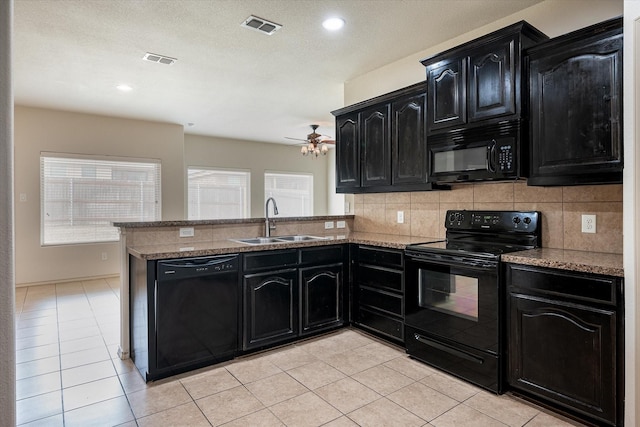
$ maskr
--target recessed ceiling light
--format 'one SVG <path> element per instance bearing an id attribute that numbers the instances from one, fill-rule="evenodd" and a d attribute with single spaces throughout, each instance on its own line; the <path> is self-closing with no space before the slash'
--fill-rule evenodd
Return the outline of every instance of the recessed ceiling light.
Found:
<path id="1" fill-rule="evenodd" d="M 117 89 L 123 92 L 127 92 L 132 90 L 133 89 L 131 86 L 124 84 L 120 84 L 116 86 Z"/>
<path id="2" fill-rule="evenodd" d="M 325 20 L 322 24 L 324 28 L 330 31 L 335 31 L 340 29 L 344 26 L 345 22 L 342 18 L 330 18 Z"/>

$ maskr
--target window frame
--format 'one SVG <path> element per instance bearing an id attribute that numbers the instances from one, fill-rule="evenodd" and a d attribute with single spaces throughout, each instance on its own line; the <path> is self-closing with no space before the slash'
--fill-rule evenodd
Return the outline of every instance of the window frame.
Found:
<path id="1" fill-rule="evenodd" d="M 40 166 L 39 174 L 40 182 L 40 246 L 47 247 L 80 245 L 114 243 L 120 240 L 119 233 L 112 239 L 76 240 L 67 242 L 59 241 L 46 241 L 46 220 L 47 196 L 46 192 L 47 178 L 55 178 L 51 176 L 45 176 L 45 171 L 47 159 L 60 159 L 78 162 L 87 161 L 84 165 L 79 163 L 79 168 L 90 167 L 109 166 L 109 163 L 128 163 L 143 164 L 147 166 L 153 166 L 154 180 L 153 184 L 155 193 L 154 202 L 154 218 L 139 218 L 134 221 L 161 221 L 162 217 L 162 163 L 160 159 L 111 156 L 53 152 L 40 152 L 39 160 Z M 109 219 L 105 217 L 96 218 L 101 221 L 108 220 L 112 222 L 135 222 L 117 218 Z M 94 229 L 99 230 L 102 226 L 96 225 Z M 73 204 L 74 195 L 70 195 L 70 199 Z M 93 203 L 103 201 L 97 198 Z M 74 220 L 72 212 L 70 221 Z M 113 182 L 109 179 L 104 181 Z"/>
<path id="2" fill-rule="evenodd" d="M 307 177 L 311 179 L 310 186 L 309 208 L 310 212 L 307 214 L 288 216 L 283 216 L 288 218 L 303 217 L 309 217 L 314 216 L 314 208 L 315 188 L 314 183 L 315 177 L 313 173 L 309 172 L 280 171 L 271 170 L 265 170 L 263 175 L 264 181 L 264 203 L 270 197 L 274 197 L 277 203 L 279 201 L 277 196 L 271 196 L 268 192 L 266 187 L 268 175 L 282 175 L 303 176 Z M 280 212 L 280 216 L 286 215 L 286 212 Z M 279 210 L 282 210 L 279 205 Z"/>
<path id="3" fill-rule="evenodd" d="M 223 168 L 212 166 L 206 166 L 190 165 L 186 167 L 186 194 L 187 216 L 187 220 L 205 220 L 228 219 L 247 219 L 251 218 L 251 175 L 252 171 L 250 169 L 230 168 Z M 239 174 L 246 174 L 246 204 L 244 208 L 244 215 L 239 218 L 192 218 L 189 209 L 190 209 L 189 194 L 189 170 L 197 170 L 226 173 L 224 172 Z"/>

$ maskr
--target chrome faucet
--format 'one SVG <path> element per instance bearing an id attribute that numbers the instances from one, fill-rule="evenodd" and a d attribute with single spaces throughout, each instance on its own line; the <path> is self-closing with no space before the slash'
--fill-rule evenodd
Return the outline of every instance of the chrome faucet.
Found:
<path id="1" fill-rule="evenodd" d="M 278 215 L 278 210 L 276 202 L 274 198 L 273 197 L 269 197 L 266 202 L 265 207 L 265 235 L 266 237 L 270 237 L 270 233 L 271 227 L 269 217 L 269 212 L 268 208 L 270 200 L 272 203 L 273 201 L 273 211 L 274 215 Z M 275 225 L 273 227 L 275 230 Z"/>

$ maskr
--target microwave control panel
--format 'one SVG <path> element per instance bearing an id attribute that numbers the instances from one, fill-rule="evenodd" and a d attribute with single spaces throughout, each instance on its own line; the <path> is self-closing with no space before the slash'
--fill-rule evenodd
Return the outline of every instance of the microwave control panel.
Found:
<path id="1" fill-rule="evenodd" d="M 514 159 L 515 155 L 514 152 L 515 150 L 512 144 L 504 143 L 498 143 L 496 147 L 498 171 L 503 172 L 513 172 L 515 166 Z"/>

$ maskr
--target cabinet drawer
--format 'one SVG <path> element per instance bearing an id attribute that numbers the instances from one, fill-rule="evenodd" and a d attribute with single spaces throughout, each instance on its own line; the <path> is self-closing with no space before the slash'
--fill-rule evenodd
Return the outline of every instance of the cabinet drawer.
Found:
<path id="1" fill-rule="evenodd" d="M 404 340 L 404 326 L 402 321 L 394 318 L 389 317 L 361 307 L 358 309 L 356 323 L 367 328 L 402 341 Z"/>
<path id="2" fill-rule="evenodd" d="M 617 299 L 617 289 L 618 279 L 611 277 L 572 273 L 558 270 L 542 270 L 530 267 L 508 264 L 507 269 L 507 279 L 511 290 L 520 290 L 524 292 L 566 298 L 579 301 L 603 303 L 609 305 L 616 305 Z"/>
<path id="3" fill-rule="evenodd" d="M 403 268 L 403 252 L 401 251 L 380 249 L 376 248 L 360 246 L 358 252 L 358 262 L 361 264 L 371 264 L 383 266 Z"/>
<path id="4" fill-rule="evenodd" d="M 338 245 L 334 246 L 327 246 L 304 248 L 300 249 L 300 264 L 307 264 L 312 263 L 316 265 L 324 264 L 328 264 L 336 262 L 341 262 L 343 259 L 343 245 Z"/>
<path id="5" fill-rule="evenodd" d="M 397 316 L 403 316 L 403 300 L 402 296 L 384 291 L 363 287 L 359 287 L 358 292 L 358 297 L 359 305 L 372 307 Z"/>
<path id="6" fill-rule="evenodd" d="M 297 249 L 289 249 L 291 250 L 268 251 L 244 254 L 243 260 L 244 271 L 260 270 L 274 267 L 279 269 L 297 265 Z"/>
<path id="7" fill-rule="evenodd" d="M 358 267 L 358 274 L 357 279 L 361 285 L 400 292 L 404 292 L 403 281 L 403 272 L 401 271 L 367 265 L 362 265 Z"/>

